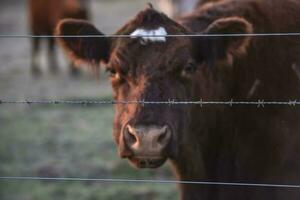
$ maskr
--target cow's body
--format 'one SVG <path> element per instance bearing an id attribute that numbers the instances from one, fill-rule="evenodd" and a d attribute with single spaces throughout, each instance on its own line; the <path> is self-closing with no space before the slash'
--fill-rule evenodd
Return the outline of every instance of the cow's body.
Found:
<path id="1" fill-rule="evenodd" d="M 127 158 L 138 167 L 158 167 L 167 159 L 171 160 L 179 180 L 287 184 L 300 184 L 300 161 L 297 157 L 300 151 L 300 111 L 298 107 L 280 106 L 271 106 L 259 107 L 247 105 L 233 106 L 197 106 L 131 105 L 117 105 L 114 126 L 114 136 L 121 156 Z M 185 38 L 166 38 L 166 42 L 149 41 L 138 39 L 117 39 L 113 41 L 102 39 L 92 42 L 83 39 L 78 41 L 61 40 L 64 47 L 71 52 L 74 59 L 92 62 L 105 61 L 108 65 L 108 69 L 112 74 L 112 84 L 116 100 L 131 100 L 166 101 L 170 99 L 182 100 L 225 101 L 232 99 L 236 101 L 285 101 L 300 99 L 300 84 L 298 69 L 299 64 L 300 36 L 283 36 L 263 37 L 243 36 L 245 37 Z M 300 2 L 296 0 L 242 0 L 232 0 L 211 4 L 207 4 L 197 9 L 194 13 L 179 20 L 180 25 L 151 9 L 145 9 L 116 34 L 131 34 L 140 28 L 154 32 L 162 27 L 170 34 L 204 33 L 208 34 L 237 33 L 247 34 L 252 33 L 285 33 L 300 32 Z M 219 186 L 186 184 L 181 186 L 182 199 L 222 199 L 277 200 L 290 199 L 295 200 L 300 198 L 300 190 L 296 189 L 236 186 Z M 80 30 L 79 34 L 101 34 L 92 26 L 84 22 L 76 21 L 63 21 L 58 28 L 58 34 L 75 34 L 73 29 Z M 75 42 L 81 43 L 82 48 L 74 47 Z M 197 68 L 190 67 L 196 60 Z M 145 145 L 148 140 L 152 145 Z"/>
<path id="2" fill-rule="evenodd" d="M 29 22 L 31 33 L 34 35 L 46 35 L 53 36 L 56 25 L 61 19 L 68 18 L 84 19 L 88 19 L 88 15 L 87 2 L 86 0 L 29 0 Z M 39 63 L 38 59 L 39 59 L 38 55 L 40 50 L 40 38 L 32 38 L 32 55 L 31 68 L 33 73 L 37 75 L 40 73 Z M 55 53 L 55 40 L 52 38 L 46 38 L 48 43 L 48 50 L 49 56 L 48 56 L 50 68 L 53 72 L 57 72 L 57 63 Z M 70 65 L 70 69 L 72 73 L 77 74 L 77 69 Z"/>
<path id="3" fill-rule="evenodd" d="M 208 175 L 203 179 L 219 181 L 259 183 L 300 184 L 300 163 L 297 158 L 300 148 L 300 128 L 299 124 L 300 114 L 299 108 L 289 107 L 271 106 L 257 108 L 253 106 L 238 106 L 231 108 L 224 108 L 198 109 L 193 115 L 195 119 L 195 130 L 203 120 L 216 113 L 202 126 L 206 126 L 207 139 L 205 143 L 204 153 L 205 173 L 198 173 Z M 276 37 L 253 37 L 246 55 L 240 59 L 234 61 L 232 74 L 226 87 L 231 89 L 220 97 L 221 92 L 217 92 L 215 97 L 207 97 L 199 96 L 195 99 L 202 98 L 213 101 L 224 101 L 232 99 L 236 101 L 256 101 L 260 100 L 271 101 L 287 101 L 300 98 L 300 80 L 297 74 L 300 67 L 300 37 L 290 37 L 286 36 Z M 291 33 L 300 31 L 300 1 L 269 1 L 237 0 L 235 1 L 211 4 L 199 9 L 189 16 L 181 19 L 182 24 L 196 32 L 202 32 L 213 21 L 219 18 L 234 16 L 243 17 L 253 25 L 253 33 Z M 300 190 L 287 190 L 280 188 L 224 187 L 216 187 L 209 192 L 210 199 L 300 199 Z M 190 157 L 191 151 L 181 155 L 192 159 L 180 162 L 178 169 L 185 169 L 185 163 L 194 163 L 196 169 L 200 169 L 202 163 L 196 161 L 194 156 Z M 190 180 L 197 180 L 195 174 L 189 173 L 191 169 L 187 168 L 179 173 L 184 175 L 180 178 Z M 202 142 L 199 137 L 187 141 L 196 141 L 194 145 L 190 143 L 191 147 Z M 187 197 L 195 192 L 188 192 L 193 186 L 185 185 Z M 199 82 L 199 88 L 204 84 L 202 78 Z M 200 191 L 202 187 L 194 186 L 196 191 Z M 206 88 L 205 90 L 214 90 L 214 84 L 210 89 Z"/>

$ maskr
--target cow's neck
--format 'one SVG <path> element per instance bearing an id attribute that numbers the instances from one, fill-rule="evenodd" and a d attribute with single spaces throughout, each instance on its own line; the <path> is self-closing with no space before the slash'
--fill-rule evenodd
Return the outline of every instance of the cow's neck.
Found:
<path id="1" fill-rule="evenodd" d="M 234 154 L 230 145 L 231 144 L 230 140 L 234 137 L 234 132 L 230 135 L 226 130 L 231 126 L 226 127 L 226 121 L 221 122 L 219 117 L 224 111 L 228 115 L 228 110 L 220 110 L 203 106 L 203 108 L 195 109 L 194 110 L 193 116 L 201 116 L 196 119 L 207 119 L 207 121 L 214 122 L 206 125 L 204 129 L 200 130 L 196 128 L 204 126 L 199 123 L 206 123 L 196 120 L 194 121 L 190 131 L 195 131 L 191 138 L 187 139 L 189 142 L 179 154 L 177 159 L 173 161 L 174 170 L 177 175 L 177 180 L 188 181 L 221 181 L 228 180 L 233 172 L 232 159 L 234 159 Z M 215 188 L 208 185 L 188 184 L 180 184 L 180 188 L 182 196 L 182 199 L 198 199 L 213 198 L 213 195 L 217 195 L 216 191 L 211 191 Z M 215 121 L 211 119 L 215 117 Z"/>
<path id="2" fill-rule="evenodd" d="M 234 157 L 234 153 L 231 146 L 235 133 L 231 131 L 233 126 L 230 115 L 233 108 L 226 106 L 221 106 L 197 105 L 191 109 L 191 122 L 189 126 L 189 132 L 186 133 L 181 142 L 180 150 L 178 152 L 178 157 L 173 161 L 173 165 L 179 180 L 190 181 L 217 181 L 226 180 L 233 174 L 229 174 L 233 169 L 232 165 Z M 215 79 L 211 78 L 212 79 L 206 79 L 207 82 L 199 81 L 199 85 L 196 85 L 194 97 L 193 99 L 199 99 L 203 98 L 203 101 L 225 101 L 230 96 L 226 90 L 231 87 L 231 83 L 217 84 Z M 215 192 L 209 192 L 208 189 L 212 187 L 200 185 L 186 184 L 181 186 L 182 195 L 192 195 L 185 199 L 194 199 L 193 195 L 204 196 L 208 193 L 211 195 Z M 207 94 L 209 96 L 204 96 L 205 91 L 199 92 L 199 88 L 204 85 L 206 85 L 208 91 L 215 91 L 215 92 Z M 221 84 L 223 88 L 216 88 L 220 86 Z"/>

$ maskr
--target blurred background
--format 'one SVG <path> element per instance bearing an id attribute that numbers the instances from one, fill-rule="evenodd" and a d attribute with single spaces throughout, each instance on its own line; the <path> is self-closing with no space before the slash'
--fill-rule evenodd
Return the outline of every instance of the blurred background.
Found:
<path id="1" fill-rule="evenodd" d="M 152 179 L 174 179 L 168 165 L 156 170 L 137 170 L 129 166 L 126 160 L 119 159 L 112 138 L 113 105 L 95 106 L 42 105 L 0 105 L 0 176 L 35 176 L 58 177 L 105 178 Z M 55 73 L 51 73 L 51 58 L 46 42 L 41 43 L 39 49 L 39 56 L 32 56 L 32 41 L 27 38 L 0 38 L 0 98 L 7 100 L 22 100 L 26 99 L 35 100 L 51 99 L 60 100 L 98 100 L 111 99 L 111 89 L 105 73 L 101 72 L 98 79 L 88 68 L 80 70 L 79 75 L 75 77 L 69 74 L 69 61 L 64 58 L 64 54 L 58 49 L 57 68 Z M 66 200 L 124 199 L 178 199 L 177 185 L 142 184 L 87 182 L 8 181 L 0 181 L 0 200 L 9 200 L 62 199 Z M 90 20 L 104 33 L 112 34 L 139 11 L 144 8 L 147 2 L 153 3 L 154 7 L 164 11 L 170 16 L 175 16 L 181 13 L 190 11 L 196 5 L 196 0 L 186 0 L 184 4 L 176 4 L 170 0 L 91 0 L 87 6 Z M 0 0 L 0 34 L 32 34 L 28 0 Z M 36 62 L 38 63 L 39 75 L 35 76 L 31 71 L 32 65 Z M 51 17 L 56 16 L 51 12 Z M 70 2 L 76 0 L 66 0 Z"/>

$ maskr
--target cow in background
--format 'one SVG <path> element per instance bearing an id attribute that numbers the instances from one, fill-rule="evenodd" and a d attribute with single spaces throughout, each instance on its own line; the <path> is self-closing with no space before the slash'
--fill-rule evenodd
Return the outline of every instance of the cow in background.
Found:
<path id="1" fill-rule="evenodd" d="M 29 18 L 30 30 L 33 35 L 53 35 L 55 27 L 58 21 L 65 18 L 85 19 L 89 19 L 88 6 L 88 0 L 29 0 Z M 31 68 L 32 74 L 36 76 L 40 75 L 41 73 L 39 58 L 40 49 L 41 43 L 41 38 L 32 38 L 32 47 Z M 48 64 L 50 69 L 53 73 L 57 72 L 58 68 L 57 59 L 55 53 L 55 38 L 45 38 L 48 44 Z M 72 64 L 74 63 L 70 63 L 70 73 L 73 75 L 78 75 L 78 69 Z"/>

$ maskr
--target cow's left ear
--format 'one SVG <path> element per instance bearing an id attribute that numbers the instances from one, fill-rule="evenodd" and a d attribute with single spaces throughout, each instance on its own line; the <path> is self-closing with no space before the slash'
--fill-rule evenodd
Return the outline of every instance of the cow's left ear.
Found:
<path id="1" fill-rule="evenodd" d="M 88 22 L 83 20 L 69 19 L 64 19 L 59 22 L 56 28 L 56 33 L 55 33 L 58 37 L 58 41 L 59 43 L 69 55 L 73 61 L 77 62 L 81 62 L 94 64 L 98 65 L 100 61 L 108 62 L 111 43 L 110 39 L 106 37 L 100 37 L 105 35 Z"/>
<path id="2" fill-rule="evenodd" d="M 198 57 L 201 56 L 201 59 L 208 62 L 215 62 L 221 60 L 227 59 L 228 61 L 232 61 L 232 58 L 244 54 L 250 42 L 251 37 L 248 35 L 242 35 L 245 34 L 249 34 L 253 33 L 253 28 L 252 24 L 245 19 L 240 17 L 229 17 L 225 18 L 218 19 L 211 23 L 203 33 L 213 35 L 219 35 L 215 37 L 203 37 L 198 40 L 196 49 L 199 54 Z M 226 36 L 226 34 L 242 34 L 237 36 Z M 225 34 L 225 37 L 220 35 Z"/>

